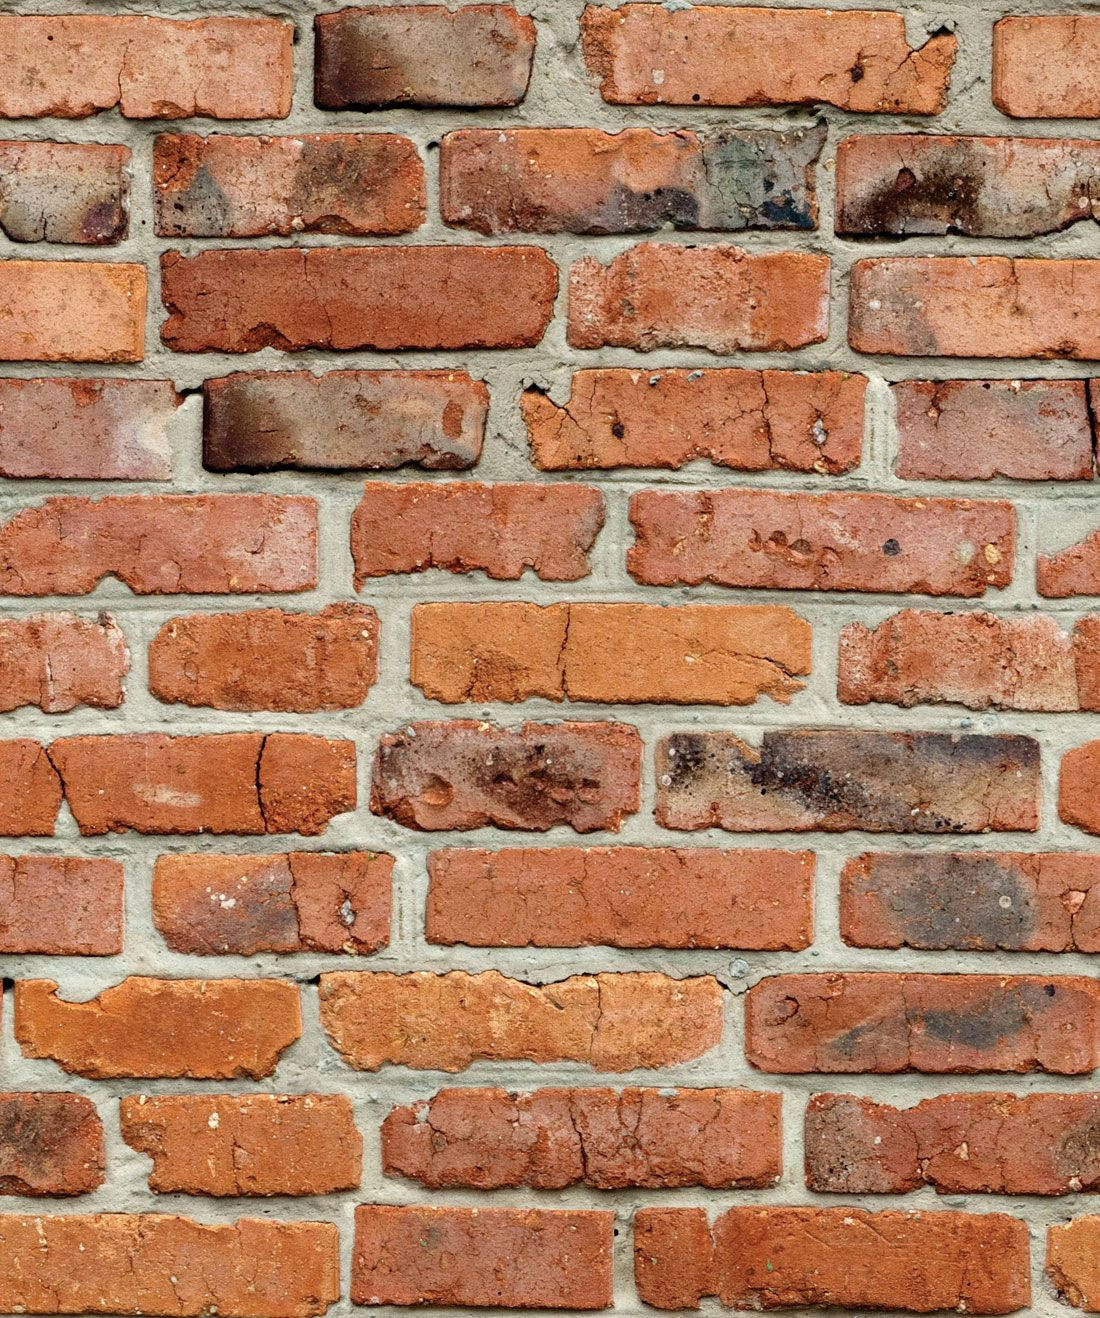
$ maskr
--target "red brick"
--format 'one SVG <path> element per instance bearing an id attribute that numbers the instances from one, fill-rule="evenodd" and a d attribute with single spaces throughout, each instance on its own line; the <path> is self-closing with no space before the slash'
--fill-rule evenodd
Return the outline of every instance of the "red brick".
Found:
<path id="1" fill-rule="evenodd" d="M 593 1310 L 612 1306 L 612 1257 L 614 1213 L 602 1211 L 367 1205 L 356 1208 L 351 1290 L 352 1303 L 367 1305 L 389 1304 Z"/>
<path id="2" fill-rule="evenodd" d="M 1094 359 L 1100 357 L 1100 334 L 1093 311 L 1100 296 L 1100 261 L 1027 259 L 1002 256 L 950 257 L 929 256 L 859 260 L 850 269 L 849 343 L 857 352 L 911 356 Z"/>
<path id="3" fill-rule="evenodd" d="M 1077 596 L 1100 595 L 1100 529 L 1061 551 L 1050 555 L 1039 553 L 1037 565 L 1037 589 L 1039 595 L 1049 598 L 1068 598 Z"/>
<path id="4" fill-rule="evenodd" d="M 238 833 L 247 835 L 294 832 L 310 835 L 322 832 L 331 818 L 355 806 L 355 755 L 353 742 L 298 734 L 232 733 L 177 737 L 151 733 L 62 738 L 51 745 L 49 759 L 64 785 L 66 801 L 85 837 L 132 830 L 141 833 Z"/>
<path id="5" fill-rule="evenodd" d="M 443 136 L 440 154 L 440 206 L 444 223 L 488 234 L 527 232 L 601 234 L 655 231 L 664 228 L 734 231 L 746 229 L 815 229 L 818 221 L 813 167 L 825 139 L 824 125 L 784 133 L 767 130 L 736 130 L 659 132 L 633 127 L 614 134 L 587 128 L 462 129 Z M 735 156 L 737 173 L 728 177 L 723 170 Z"/>
<path id="6" fill-rule="evenodd" d="M 943 235 L 950 232 L 982 237 L 1031 237 L 1057 232 L 1094 217 L 1096 206 L 1089 200 L 1100 159 L 1100 144 L 1090 140 L 907 134 L 879 134 L 846 138 L 838 146 L 836 164 L 837 188 L 836 232 L 854 235 Z"/>
<path id="7" fill-rule="evenodd" d="M 1092 614 L 1082 618 L 1074 625 L 1073 640 L 1078 704 L 1080 709 L 1096 712 L 1100 710 L 1100 615 Z"/>
<path id="8" fill-rule="evenodd" d="M 836 475 L 859 465 L 864 427 L 865 376 L 834 372 L 755 371 L 730 368 L 639 370 L 630 367 L 575 371 L 568 401 L 559 406 L 540 388 L 526 388 L 520 401 L 535 464 L 542 470 L 614 469 L 618 467 L 679 468 L 698 458 L 739 470 L 783 469 Z"/>
<path id="9" fill-rule="evenodd" d="M 782 1170 L 781 1095 L 733 1089 L 542 1089 L 513 1095 L 502 1089 L 450 1089 L 441 1090 L 431 1099 L 392 1109 L 382 1125 L 382 1161 L 386 1174 L 408 1177 L 432 1189 L 462 1187 L 482 1189 L 523 1186 L 546 1190 L 581 1184 L 597 1189 L 705 1187 L 712 1188 L 767 1187 L 778 1181 Z"/>
<path id="10" fill-rule="evenodd" d="M 154 1159 L 148 1185 L 156 1192 L 223 1196 L 314 1195 L 358 1188 L 361 1172 L 362 1139 L 354 1123 L 351 1101 L 344 1095 L 255 1094 L 206 1096 L 193 1095 L 127 1096 L 119 1101 L 122 1137 L 132 1148 Z"/>
<path id="11" fill-rule="evenodd" d="M 156 861 L 152 889 L 154 922 L 173 951 L 202 955 L 253 955 L 260 952 L 291 953 L 301 951 L 343 952 L 361 955 L 375 951 L 389 942 L 394 857 L 367 852 L 333 853 L 301 852 L 278 855 L 250 856 L 198 854 L 162 855 Z"/>
<path id="12" fill-rule="evenodd" d="M 1095 1151 L 1096 1133 L 1100 1126 L 1100 1096 L 1093 1094 L 1035 1094 L 1020 1098 L 1008 1093 L 944 1094 L 903 1109 L 850 1095 L 820 1094 L 810 1098 L 805 1127 L 806 1183 L 812 1191 L 850 1194 L 904 1193 L 928 1184 L 941 1194 L 987 1193 L 1057 1195 L 1100 1187 L 1100 1166 Z"/>
<path id="13" fill-rule="evenodd" d="M 38 954 L 72 956 L 107 956 L 123 952 L 123 866 L 116 860 L 31 855 L 27 856 L 0 856 L 0 950 L 5 954 Z"/>
<path id="14" fill-rule="evenodd" d="M 287 117 L 291 106 L 293 25 L 270 18 L 216 17 L 181 22 L 147 15 L 57 15 L 0 17 L 0 60 L 8 74 L 0 91 L 0 118 L 48 117 L 79 118 L 117 107 L 125 118 L 180 118 L 194 115 L 225 119 Z"/>
<path id="15" fill-rule="evenodd" d="M 538 987 L 489 971 L 476 974 L 454 971 L 440 975 L 423 972 L 406 974 L 335 972 L 322 974 L 320 983 L 321 1021 L 330 1042 L 350 1067 L 373 1072 L 386 1063 L 456 1073 L 478 1060 L 547 1062 L 572 1061 L 610 1072 L 667 1066 L 697 1058 L 721 1042 L 723 1022 L 722 989 L 712 976 L 678 979 L 655 973 L 580 975 Z"/>
<path id="16" fill-rule="evenodd" d="M 525 484 L 421 483 L 399 484 L 368 482 L 351 522 L 351 541 L 357 591 L 368 578 L 436 568 L 461 574 L 478 570 L 495 579 L 517 580 L 528 567 L 543 580 L 577 580 L 589 574 L 588 555 L 604 522 L 604 498 L 597 489 L 572 484 Z"/>
<path id="17" fill-rule="evenodd" d="M 153 151 L 155 232 L 166 237 L 248 237 L 313 232 L 358 235 L 405 233 L 417 229 L 425 218 L 424 170 L 415 148 L 408 139 L 389 132 L 284 136 L 168 134 L 157 137 Z"/>
<path id="18" fill-rule="evenodd" d="M 0 263 L 0 361 L 135 362 L 143 359 L 147 279 L 144 265 L 78 261 L 7 259 Z"/>
<path id="19" fill-rule="evenodd" d="M 161 329 L 162 342 L 177 352 L 254 352 L 269 346 L 288 352 L 307 348 L 384 350 L 529 347 L 538 344 L 550 320 L 558 284 L 558 270 L 545 252 L 535 247 L 488 247 L 419 245 L 211 250 L 191 256 L 169 251 L 161 257 L 161 296 L 169 314 Z"/>
<path id="20" fill-rule="evenodd" d="M 315 18 L 316 50 L 315 104 L 325 109 L 368 108 L 407 104 L 422 106 L 507 106 L 519 103 L 525 96 L 535 51 L 535 24 L 506 4 L 472 4 L 451 11 L 442 5 L 419 4 L 398 7 L 368 6 L 319 15 Z"/>
<path id="21" fill-rule="evenodd" d="M 61 782 L 44 746 L 35 739 L 0 740 L 0 781 L 6 785 L 0 796 L 0 837 L 33 836 L 52 836 L 62 797 Z"/>
<path id="22" fill-rule="evenodd" d="M 1059 786 L 1059 818 L 1091 834 L 1100 834 L 1100 739 L 1067 752 L 1062 759 Z"/>
<path id="23" fill-rule="evenodd" d="M 1040 755 L 1038 742 L 1026 736 L 937 733 L 897 733 L 853 730 L 765 730 L 757 748 L 729 732 L 683 732 L 662 739 L 657 746 L 657 823 L 683 831 L 717 827 L 736 832 L 809 830 L 944 834 L 1037 830 L 1039 825 Z"/>
<path id="24" fill-rule="evenodd" d="M 1100 18 L 1083 14 L 1004 18 L 995 23 L 993 31 L 993 102 L 1003 114 L 1023 118 L 1094 118 L 1100 115 L 1100 74 L 1096 68 L 1100 51 Z"/>
<path id="25" fill-rule="evenodd" d="M 53 478 L 119 480 L 169 480 L 172 475 L 172 421 L 182 399 L 168 380 L 64 378 L 23 379 L 0 379 L 0 475 L 13 478 Z M 80 434 L 79 444 L 72 443 L 73 434 Z"/>
<path id="26" fill-rule="evenodd" d="M 1097 983 L 1084 977 L 943 974 L 860 973 L 779 975 L 764 979 L 749 991 L 746 1002 L 746 1053 L 751 1064 L 764 1071 L 779 1074 L 868 1072 L 886 1074 L 907 1071 L 930 1073 L 1023 1072 L 1042 1071 L 1065 1075 L 1087 1074 L 1097 1065 Z"/>
<path id="27" fill-rule="evenodd" d="M 838 696 L 846 704 L 886 703 L 909 707 L 919 704 L 957 703 L 972 709 L 1010 709 L 1060 712 L 1079 709 L 1073 641 L 1054 617 L 1040 615 L 1000 617 L 986 612 L 951 613 L 906 609 L 885 619 L 873 629 L 857 621 L 842 628 L 839 649 Z"/>
<path id="28" fill-rule="evenodd" d="M 1046 1274 L 1059 1297 L 1072 1306 L 1090 1312 L 1100 1311 L 1100 1273 L 1097 1262 L 1100 1245 L 1100 1216 L 1088 1216 L 1075 1219 L 1067 1223 L 1050 1225 L 1046 1261 Z"/>
<path id="29" fill-rule="evenodd" d="M 584 58 L 591 74 L 600 80 L 601 96 L 611 103 L 740 106 L 831 104 L 851 111 L 932 114 L 943 109 L 958 42 L 952 34 L 937 34 L 915 51 L 908 46 L 902 15 L 878 11 L 796 10 L 698 5 L 689 10 L 669 10 L 663 5 L 630 3 L 618 9 L 593 4 L 584 11 L 581 22 Z"/>
<path id="30" fill-rule="evenodd" d="M 646 490 L 633 495 L 629 509 L 636 539 L 626 558 L 633 578 L 647 585 L 714 584 L 745 588 L 838 590 L 980 597 L 988 587 L 1004 588 L 1011 580 L 1015 551 L 1015 510 L 1009 502 L 894 497 L 884 494 L 857 492 L 814 494 L 755 489 L 717 488 L 697 491 Z"/>
<path id="31" fill-rule="evenodd" d="M 842 934 L 846 943 L 863 947 L 1072 952 L 1100 952 L 1100 857 L 1067 853 L 966 852 L 962 853 L 866 853 L 847 862 L 842 870 L 840 904 Z"/>
<path id="32" fill-rule="evenodd" d="M 1084 381 L 1043 380 L 904 381 L 891 386 L 896 405 L 899 443 L 897 474 L 905 479 L 956 480 L 985 480 L 1001 477 L 1023 480 L 1091 480 L 1093 476 L 1093 441 Z"/>
<path id="33" fill-rule="evenodd" d="M 0 1194 L 34 1197 L 79 1195 L 95 1190 L 103 1183 L 105 1156 L 103 1126 L 90 1099 L 72 1093 L 11 1093 L 0 1093 Z"/>
<path id="34" fill-rule="evenodd" d="M 819 1208 L 804 1205 L 730 1208 L 709 1228 L 705 1208 L 643 1209 L 635 1215 L 635 1281 L 642 1300 L 661 1309 L 698 1308 L 701 1297 L 715 1294 L 727 1309 L 803 1308 L 896 1309 L 921 1313 L 942 1309 L 975 1314 L 1006 1314 L 1030 1305 L 1029 1230 L 1024 1222 L 1003 1214 L 975 1215 L 951 1212 L 869 1212 L 856 1208 Z"/>
<path id="35" fill-rule="evenodd" d="M 123 496 L 94 500 L 73 496 L 51 497 L 39 506 L 22 509 L 0 527 L 0 593 L 23 596 L 91 593 L 104 577 L 115 576 L 136 594 L 299 592 L 315 587 L 317 570 L 317 505 L 313 498 L 242 493 L 225 495 Z"/>
<path id="36" fill-rule="evenodd" d="M 333 604 L 314 614 L 269 609 L 233 614 L 194 614 L 170 619 L 160 628 L 149 649 L 149 689 L 163 702 L 240 711 L 273 710 L 305 713 L 353 708 L 363 703 L 377 676 L 378 617 L 374 610 L 357 604 Z"/>
<path id="37" fill-rule="evenodd" d="M 429 698 L 453 704 L 468 701 L 520 701 L 535 697 L 607 703 L 750 704 L 765 695 L 784 703 L 804 686 L 794 677 L 811 671 L 811 626 L 800 616 L 782 606 L 651 605 L 620 603 L 526 604 L 528 603 L 419 603 L 412 610 L 411 679 Z"/>
<path id="38" fill-rule="evenodd" d="M 129 185 L 127 169 L 131 156 L 128 148 L 118 145 L 32 141 L 0 141 L 0 231 L 12 241 L 102 245 L 115 243 L 127 236 Z"/>
<path id="39" fill-rule="evenodd" d="M 0 619 L 0 711 L 7 712 L 26 706 L 35 706 L 47 713 L 67 712 L 81 705 L 99 708 L 117 708 L 123 701 L 122 681 L 130 666 L 129 655 L 123 634 L 109 615 L 101 614 L 97 620 L 79 618 L 70 613 L 52 613 L 23 618 Z"/>
<path id="40" fill-rule="evenodd" d="M 471 720 L 419 722 L 382 737 L 372 772 L 371 811 L 411 828 L 426 830 L 470 829 L 490 825 L 500 828 L 542 831 L 564 824 L 581 833 L 603 830 L 618 831 L 625 816 L 638 810 L 640 803 L 641 740 L 635 728 L 617 723 L 526 723 L 514 729 Z"/>
<path id="41" fill-rule="evenodd" d="M 473 850 L 452 849 L 433 852 L 428 859 L 429 884 L 425 920 L 427 941 L 446 945 L 567 947 L 600 944 L 620 947 L 719 948 L 798 950 L 812 942 L 814 858 L 811 852 L 623 847 L 556 849 Z"/>
<path id="42" fill-rule="evenodd" d="M 280 980 L 129 978 L 86 1001 L 72 1002 L 57 998 L 58 985 L 52 980 L 24 980 L 15 982 L 14 1035 L 25 1057 L 51 1059 L 65 1071 L 95 1079 L 150 1078 L 230 1079 L 245 1076 L 255 1079 L 273 1073 L 282 1052 L 302 1034 L 298 987 Z"/>
<path id="43" fill-rule="evenodd" d="M 217 1312 L 223 1318 L 303 1318 L 324 1313 L 339 1297 L 339 1239 L 336 1225 L 317 1221 L 284 1222 L 242 1218 L 233 1223 L 206 1225 L 184 1217 L 156 1214 L 99 1213 L 75 1216 L 0 1216 L 0 1305 L 14 1312 L 40 1314 L 110 1313 L 165 1318 L 195 1318 Z"/>
<path id="44" fill-rule="evenodd" d="M 458 371 L 333 371 L 317 376 L 309 372 L 246 372 L 204 381 L 204 466 L 213 471 L 260 471 L 283 467 L 299 469 L 392 469 L 411 462 L 428 469 L 460 469 L 474 466 L 481 454 L 489 397 L 485 385 Z"/>
<path id="45" fill-rule="evenodd" d="M 750 253 L 732 246 L 689 247 L 644 242 L 613 258 L 607 266 L 590 256 L 573 263 L 569 275 L 568 341 L 573 348 L 626 347 L 646 352 L 656 348 L 697 347 L 724 354 L 739 351 L 785 351 L 825 340 L 829 328 L 829 257 L 809 252 Z"/>

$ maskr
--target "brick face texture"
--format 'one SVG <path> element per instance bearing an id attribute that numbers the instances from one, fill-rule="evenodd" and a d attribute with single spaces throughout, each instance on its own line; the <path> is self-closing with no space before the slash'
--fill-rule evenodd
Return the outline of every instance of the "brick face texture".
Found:
<path id="1" fill-rule="evenodd" d="M 1100 1312 L 1100 586 L 1100 258 L 1100 18 L 1084 3 L 737 0 L 733 3 L 210 0 L 192 6 L 53 0 L 0 13 L 0 1273 L 0 1314 L 348 1318 L 363 1310 L 921 1312 L 1043 1315 Z"/>

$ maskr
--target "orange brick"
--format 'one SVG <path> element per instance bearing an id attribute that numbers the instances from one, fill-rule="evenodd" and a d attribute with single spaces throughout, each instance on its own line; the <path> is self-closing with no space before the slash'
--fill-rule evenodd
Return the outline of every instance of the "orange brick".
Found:
<path id="1" fill-rule="evenodd" d="M 79 618 L 72 614 L 50 613 L 19 619 L 0 619 L 0 711 L 7 712 L 29 705 L 50 713 L 67 712 L 82 705 L 99 708 L 117 708 L 123 701 L 122 682 L 131 662 L 123 633 L 108 615 L 102 613 L 97 620 Z"/>
<path id="2" fill-rule="evenodd" d="M 1100 115 L 1100 74 L 1096 68 L 1100 49 L 1100 17 L 1086 14 L 1006 17 L 995 23 L 993 31 L 993 102 L 1002 113 L 1021 118 L 1093 118 Z"/>
<path id="3" fill-rule="evenodd" d="M 0 361 L 135 362 L 143 359 L 147 282 L 145 266 L 84 261 L 9 260 L 0 261 Z"/>
<path id="4" fill-rule="evenodd" d="M 7 954 L 36 954 L 74 956 L 108 956 L 123 952 L 123 867 L 117 860 L 44 856 L 0 856 L 0 952 Z"/>

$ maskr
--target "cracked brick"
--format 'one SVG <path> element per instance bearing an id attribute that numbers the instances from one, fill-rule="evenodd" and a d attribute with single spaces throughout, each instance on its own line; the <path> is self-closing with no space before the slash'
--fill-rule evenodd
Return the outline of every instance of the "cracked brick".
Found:
<path id="1" fill-rule="evenodd" d="M 110 956 L 123 952 L 123 907 L 124 873 L 122 864 L 113 859 L 26 855 L 22 856 L 0 856 L 0 953 L 75 956 Z"/>
<path id="2" fill-rule="evenodd" d="M 103 1125 L 90 1098 L 70 1093 L 13 1092 L 0 1094 L 0 1194 L 33 1197 L 75 1196 L 96 1190 L 105 1180 L 105 1151 Z"/>
<path id="3" fill-rule="evenodd" d="M 8 712 L 29 705 L 48 713 L 65 713 L 80 706 L 108 709 L 119 707 L 123 701 L 123 679 L 130 667 L 130 658 L 123 633 L 110 616 L 101 613 L 97 619 L 80 618 L 70 613 L 51 613 L 22 618 L 0 619 L 0 712 Z"/>
<path id="4" fill-rule="evenodd" d="M 110 245 L 127 237 L 128 219 L 130 150 L 120 145 L 42 141 L 0 141 L 0 232 L 16 243 L 50 242 L 83 245 Z"/>
<path id="5" fill-rule="evenodd" d="M 1046 1274 L 1057 1295 L 1071 1306 L 1090 1312 L 1100 1311 L 1100 1278 L 1097 1273 L 1097 1258 L 1100 1247 L 1100 1216 L 1083 1216 L 1063 1224 L 1054 1224 L 1049 1227 L 1046 1261 Z"/>
<path id="6" fill-rule="evenodd" d="M 1006 115 L 1023 118 L 1094 118 L 1100 115 L 1100 73 L 1097 66 L 1100 53 L 1100 16 L 1075 14 L 999 18 L 993 29 L 992 97 L 997 108 Z"/>
<path id="7" fill-rule="evenodd" d="M 61 781 L 46 749 L 40 742 L 27 738 L 0 740 L 0 781 L 6 785 L 0 796 L 0 837 L 52 837 L 63 795 Z"/>

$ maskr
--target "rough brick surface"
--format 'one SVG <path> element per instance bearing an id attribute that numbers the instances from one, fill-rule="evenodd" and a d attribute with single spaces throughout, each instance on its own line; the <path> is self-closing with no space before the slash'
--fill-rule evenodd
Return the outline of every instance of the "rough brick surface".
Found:
<path id="1" fill-rule="evenodd" d="M 1100 530 L 1096 530 L 1058 553 L 1038 555 L 1036 589 L 1040 596 L 1059 599 L 1077 596 L 1100 596 Z"/>
<path id="2" fill-rule="evenodd" d="M 605 603 L 540 606 L 518 603 L 496 604 L 419 604 L 412 610 L 411 679 L 429 698 L 449 703 L 488 700 L 516 702 L 533 697 L 575 701 L 730 705 L 751 704 L 764 695 L 784 703 L 804 685 L 796 677 L 810 672 L 811 626 L 792 611 L 778 606 L 655 606 Z"/>
<path id="3" fill-rule="evenodd" d="M 462 1187 L 485 1189 L 521 1186 L 554 1190 L 578 1183 L 598 1189 L 704 1187 L 764 1187 L 778 1180 L 782 1168 L 779 1095 L 732 1089 L 546 1089 L 512 1095 L 501 1089 L 450 1089 L 390 1112 L 382 1126 L 382 1159 L 387 1174 L 406 1177 L 432 1189 Z"/>
<path id="4" fill-rule="evenodd" d="M 526 389 L 520 403 L 535 463 L 542 471 L 625 467 L 678 468 L 698 458 L 739 470 L 786 470 L 838 474 L 859 464 L 864 426 L 865 377 L 837 372 L 803 373 L 722 368 L 701 370 L 609 368 L 577 371 L 572 377 L 570 398 L 559 406 L 541 389 Z"/>
<path id="5" fill-rule="evenodd" d="M 470 720 L 419 722 L 396 733 L 383 735 L 372 771 L 371 810 L 408 827 L 423 830 L 471 829 L 491 824 L 499 828 L 543 831 L 564 824 L 581 833 L 603 830 L 618 831 L 624 818 L 640 806 L 641 741 L 634 727 L 612 723 L 524 724 L 517 728 L 503 728 Z"/>
<path id="6" fill-rule="evenodd" d="M 724 7 L 701 5 L 686 11 L 670 11 L 662 5 L 631 3 L 619 9 L 590 5 L 581 17 L 585 59 L 606 100 L 614 103 L 739 106 L 829 104 L 852 111 L 933 114 L 943 107 L 957 46 L 954 35 L 937 35 L 916 51 L 909 49 L 900 13 L 747 7 L 735 13 Z"/>
<path id="7" fill-rule="evenodd" d="M 1092 741 L 1068 752 L 1062 759 L 1059 783 L 1059 815 L 1062 820 L 1092 834 L 1100 834 L 1100 745 L 1100 741 Z"/>
<path id="8" fill-rule="evenodd" d="M 636 540 L 627 557 L 628 569 L 637 581 L 648 585 L 703 584 L 772 589 L 848 590 L 979 597 L 990 587 L 1003 588 L 1011 580 L 1015 553 L 1015 513 L 1009 502 L 956 499 L 910 499 L 881 494 L 850 493 L 812 494 L 753 489 L 716 489 L 684 492 L 645 490 L 634 495 L 629 508 Z"/>
<path id="9" fill-rule="evenodd" d="M 1004 1214 L 868 1212 L 855 1208 L 779 1207 L 729 1209 L 709 1228 L 705 1208 L 644 1209 L 635 1216 L 635 1279 L 639 1294 L 648 1303 L 662 1309 L 698 1308 L 700 1298 L 715 1294 L 726 1307 L 740 1309 L 802 1308 L 897 1309 L 920 1313 L 947 1309 L 974 1314 L 1006 1314 L 1030 1303 L 1028 1231 L 1024 1222 Z"/>
<path id="10" fill-rule="evenodd" d="M 1025 118 L 1093 118 L 1100 114 L 1100 75 L 1097 71 L 1097 56 L 1100 51 L 1100 17 L 1070 14 L 1003 18 L 994 25 L 992 95 L 997 108 L 1009 116 Z"/>
<path id="11" fill-rule="evenodd" d="M 37 954 L 71 956 L 109 956 L 123 951 L 123 866 L 113 859 L 24 856 L 0 856 L 0 951 L 6 954 Z"/>
<path id="12" fill-rule="evenodd" d="M 1100 1244 L 1100 1216 L 1087 1216 L 1078 1218 L 1063 1225 L 1052 1225 L 1049 1230 L 1046 1264 L 1046 1272 L 1057 1294 L 1073 1307 L 1090 1312 L 1100 1311 L 1100 1275 L 1097 1268 L 1097 1249 Z"/>
<path id="13" fill-rule="evenodd" d="M 127 236 L 130 150 L 122 146 L 41 141 L 0 141 L 0 229 L 7 238 L 18 243 L 44 242 L 101 245 L 113 244 Z"/>
<path id="14" fill-rule="evenodd" d="M 163 855 L 156 862 L 152 887 L 153 919 L 171 949 L 195 955 L 252 955 L 257 953 L 313 951 L 367 954 L 388 943 L 390 933 L 393 857 L 369 852 L 326 853 L 300 852 L 258 857 L 201 854 Z"/>
<path id="15" fill-rule="evenodd" d="M 458 1072 L 477 1060 L 585 1063 L 597 1070 L 614 1072 L 665 1066 L 697 1058 L 719 1043 L 722 1036 L 722 991 L 714 977 L 676 979 L 657 973 L 584 975 L 537 987 L 490 971 L 474 975 L 455 971 L 443 975 L 336 972 L 321 975 L 321 1020 L 331 1043 L 351 1067 L 372 1071 L 387 1063 L 422 1069 Z"/>
<path id="16" fill-rule="evenodd" d="M 342 1095 L 261 1094 L 230 1096 L 127 1096 L 119 1103 L 122 1136 L 130 1146 L 154 1160 L 148 1184 L 157 1192 L 223 1196 L 314 1195 L 358 1188 L 361 1170 L 362 1139 L 356 1128 L 350 1100 Z"/>
<path id="17" fill-rule="evenodd" d="M 27 1196 L 75 1196 L 95 1190 L 103 1183 L 105 1167 L 104 1132 L 93 1103 L 87 1098 L 73 1093 L 0 1093 L 0 1194 Z"/>
<path id="18" fill-rule="evenodd" d="M 0 712 L 9 712 L 24 706 L 35 706 L 47 713 L 64 713 L 83 705 L 107 709 L 116 708 L 123 702 L 123 679 L 131 664 L 125 638 L 114 620 L 105 614 L 94 620 L 65 613 L 37 615 L 21 619 L 0 619 Z"/>
<path id="19" fill-rule="evenodd" d="M 622 947 L 699 947 L 789 950 L 804 948 L 812 939 L 814 858 L 810 852 L 622 847 L 582 848 L 489 850 L 459 849 L 436 851 L 428 858 L 429 886 L 424 930 L 429 942 L 478 946 L 561 947 L 601 944 Z"/>
<path id="20" fill-rule="evenodd" d="M 129 363 L 143 360 L 147 278 L 144 265 L 84 261 L 28 260 L 6 260 L 0 263 L 0 361 Z"/>
<path id="21" fill-rule="evenodd" d="M 63 797 L 61 781 L 42 743 L 29 738 L 0 740 L 0 781 L 6 785 L 0 796 L 0 837 L 33 836 L 52 836 L 57 815 Z"/>
<path id="22" fill-rule="evenodd" d="M 1062 1075 L 1085 1075 L 1097 1065 L 1098 988 L 1093 980 L 1083 977 L 897 973 L 857 973 L 839 974 L 789 974 L 765 978 L 750 990 L 746 999 L 746 1051 L 751 1064 L 771 1073 L 927 1072 L 952 1073 L 1045 1071 Z"/>
<path id="23" fill-rule="evenodd" d="M 381 372 L 335 371 L 316 376 L 308 372 L 270 372 L 240 373 L 204 382 L 203 464 L 211 471 L 260 471 L 283 467 L 303 469 L 389 469 L 412 463 L 431 469 L 464 469 L 475 464 L 481 453 L 489 395 L 485 385 L 458 371 Z"/>
<path id="24" fill-rule="evenodd" d="M 130 978 L 81 1003 L 58 998 L 58 985 L 52 980 L 18 980 L 15 989 L 14 1028 L 16 1040 L 26 1057 L 50 1059 L 67 1072 L 96 1079 L 125 1077 L 213 1079 L 258 1078 L 273 1073 L 281 1053 L 302 1033 L 298 987 L 277 980 Z"/>

